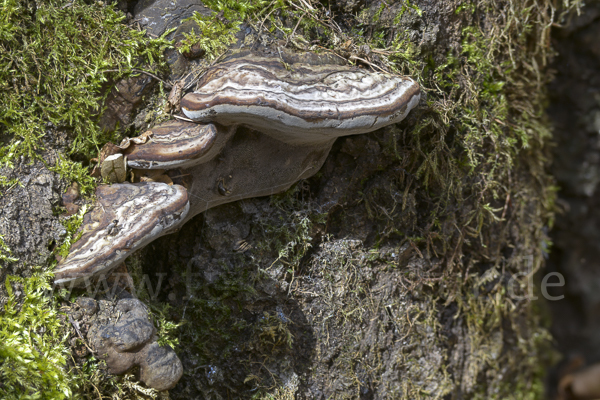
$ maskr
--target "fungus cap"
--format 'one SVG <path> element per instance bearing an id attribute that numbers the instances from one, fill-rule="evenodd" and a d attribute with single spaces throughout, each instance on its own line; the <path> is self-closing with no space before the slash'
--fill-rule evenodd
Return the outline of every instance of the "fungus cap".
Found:
<path id="1" fill-rule="evenodd" d="M 161 169 L 186 168 L 206 161 L 211 155 L 210 151 L 214 144 L 218 134 L 217 128 L 212 124 L 195 124 L 183 121 L 174 120 L 162 124 L 152 129 L 152 134 L 147 142 L 140 144 L 133 143 L 125 150 L 128 166 L 138 169 Z"/>
<path id="2" fill-rule="evenodd" d="M 225 125 L 244 124 L 273 136 L 287 143 L 304 144 L 326 141 L 339 136 L 366 133 L 403 120 L 420 101 L 420 89 L 418 83 L 407 77 L 368 71 L 354 67 L 334 65 L 284 64 L 278 59 L 247 55 L 221 63 L 209 69 L 199 82 L 196 91 L 185 96 L 181 102 L 182 110 L 187 117 L 197 121 L 214 121 Z"/>
<path id="3" fill-rule="evenodd" d="M 81 238 L 71 247 L 69 255 L 61 261 L 55 271 L 55 282 L 60 285 L 71 281 L 76 287 L 88 284 L 90 278 L 106 274 L 116 265 L 137 249 L 142 247 L 172 228 L 177 226 L 186 216 L 189 210 L 188 196 L 185 187 L 154 182 L 148 182 L 141 184 L 120 184 L 99 186 L 96 192 L 99 205 L 85 215 Z"/>

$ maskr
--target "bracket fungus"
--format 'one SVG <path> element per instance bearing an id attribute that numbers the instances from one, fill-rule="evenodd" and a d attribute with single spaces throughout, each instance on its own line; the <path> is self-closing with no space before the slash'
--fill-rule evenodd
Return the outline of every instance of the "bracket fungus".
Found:
<path id="1" fill-rule="evenodd" d="M 284 64 L 279 58 L 267 58 L 246 53 L 210 68 L 198 83 L 196 92 L 186 95 L 181 102 L 183 112 L 189 117 L 202 123 L 171 121 L 153 128 L 148 140 L 134 141 L 134 145 L 124 149 L 129 167 L 144 169 L 158 168 L 178 172 L 174 175 L 190 177 L 182 186 L 155 182 L 99 186 L 97 193 L 99 204 L 86 218 L 82 237 L 73 246 L 70 253 L 55 270 L 56 282 L 83 285 L 85 280 L 106 274 L 133 251 L 176 228 L 192 217 L 212 207 L 241 199 L 269 195 L 286 190 L 297 181 L 312 176 L 320 169 L 337 137 L 370 132 L 403 119 L 420 101 L 420 85 L 410 78 L 333 64 L 303 63 Z M 235 129 L 240 124 L 253 129 Z"/>
<path id="2" fill-rule="evenodd" d="M 151 140 L 141 144 L 133 143 L 126 148 L 127 159 L 129 167 L 140 169 L 166 169 L 190 167 L 211 159 L 220 149 L 218 144 L 223 144 L 221 140 L 217 140 L 217 128 L 212 124 L 196 124 L 192 126 L 188 124 L 183 124 L 178 121 L 170 121 L 155 127 L 151 131 Z M 212 150 L 217 141 L 217 149 Z"/>
<path id="3" fill-rule="evenodd" d="M 129 254 L 176 227 L 187 216 L 189 209 L 188 194 L 185 187 L 152 182 L 141 184 L 131 184 L 127 183 L 99 186 L 96 192 L 98 203 L 94 209 L 85 215 L 80 239 L 74 243 L 67 258 L 55 271 L 55 283 L 71 282 L 75 285 L 84 285 L 90 283 L 90 277 L 105 274 L 126 258 Z"/>
<path id="4" fill-rule="evenodd" d="M 246 55 L 217 65 L 209 70 L 200 80 L 194 93 L 187 94 L 181 101 L 181 107 L 185 115 L 193 120 L 205 122 L 210 121 L 228 125 L 244 124 L 287 143 L 307 145 L 321 141 L 326 142 L 341 136 L 366 133 L 403 120 L 418 103 L 420 99 L 419 85 L 412 78 L 382 73 L 372 73 L 356 67 L 333 65 L 286 64 L 277 58 L 269 58 Z"/>

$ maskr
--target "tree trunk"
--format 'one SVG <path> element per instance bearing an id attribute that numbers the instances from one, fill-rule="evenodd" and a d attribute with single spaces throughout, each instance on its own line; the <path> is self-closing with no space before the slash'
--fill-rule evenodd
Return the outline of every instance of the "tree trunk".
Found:
<path id="1" fill-rule="evenodd" d="M 169 396 L 174 399 L 214 398 L 385 399 L 464 398 L 509 399 L 542 398 L 546 368 L 556 361 L 545 316 L 544 293 L 533 274 L 542 268 L 549 249 L 548 231 L 554 222 L 556 183 L 549 171 L 552 138 L 550 124 L 543 110 L 547 103 L 546 86 L 551 79 L 551 24 L 566 24 L 579 5 L 577 1 L 564 1 L 560 8 L 549 0 L 457 1 L 402 0 L 397 2 L 340 0 L 329 3 L 289 2 L 282 8 L 249 17 L 252 22 L 243 26 L 233 47 L 329 51 L 362 67 L 408 75 L 422 84 L 422 101 L 404 122 L 368 134 L 339 138 L 319 173 L 282 194 L 239 201 L 208 210 L 187 223 L 179 232 L 158 239 L 125 262 L 137 284 L 162 285 L 157 293 L 144 289 L 136 295 L 162 312 L 162 318 L 185 323 L 174 332 L 185 374 Z M 19 261 L 7 263 L 0 273 L 29 276 L 31 264 L 48 265 L 49 247 L 61 241 L 59 219 L 51 213 L 67 183 L 40 163 L 30 168 L 23 163 L 16 169 L 2 173 L 31 183 L 4 191 L 0 233 Z M 153 97 L 134 110 L 127 128 L 143 126 L 164 94 L 154 88 Z M 169 59 L 171 80 L 185 75 L 179 62 Z M 63 143 L 48 151 L 64 149 Z"/>

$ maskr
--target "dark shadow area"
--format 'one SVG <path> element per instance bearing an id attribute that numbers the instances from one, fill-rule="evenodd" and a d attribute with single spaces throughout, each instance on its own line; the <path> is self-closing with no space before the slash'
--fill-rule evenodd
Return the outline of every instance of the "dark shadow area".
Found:
<path id="1" fill-rule="evenodd" d="M 551 234 L 553 245 L 546 272 L 560 273 L 564 277 L 565 285 L 550 292 L 551 296 L 565 296 L 560 300 L 550 301 L 549 305 L 552 316 L 552 331 L 558 349 L 564 358 L 549 376 L 549 398 L 556 398 L 559 381 L 578 364 L 591 365 L 600 361 L 600 130 L 600 2 L 590 2 L 586 6 L 582 15 L 569 23 L 567 28 L 557 29 L 553 32 L 554 46 L 558 52 L 554 65 L 556 76 L 549 88 L 551 101 L 548 113 L 555 127 L 555 142 L 553 170 L 561 189 L 558 195 L 558 204 L 562 212 L 558 214 L 555 226 Z"/>
<path id="2" fill-rule="evenodd" d="M 316 344 L 312 329 L 298 303 L 287 295 L 287 291 L 264 270 L 265 266 L 257 261 L 270 249 L 256 248 L 256 242 L 261 239 L 261 232 L 253 231 L 262 225 L 253 223 L 271 208 L 269 197 L 239 201 L 211 209 L 190 221 L 178 232 L 164 237 L 154 242 L 145 249 L 142 256 L 143 273 L 150 277 L 153 288 L 157 288 L 160 280 L 160 290 L 156 295 L 157 304 L 170 304 L 167 313 L 169 319 L 184 323 L 178 330 L 179 345 L 177 350 L 184 367 L 184 375 L 178 384 L 170 393 L 171 399 L 224 398 L 250 398 L 258 392 L 289 384 L 307 371 Z"/>

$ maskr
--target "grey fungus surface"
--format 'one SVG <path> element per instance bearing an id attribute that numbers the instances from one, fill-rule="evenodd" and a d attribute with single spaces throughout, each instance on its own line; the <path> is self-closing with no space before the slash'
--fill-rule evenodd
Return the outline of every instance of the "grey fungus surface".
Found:
<path id="1" fill-rule="evenodd" d="M 180 102 L 185 115 L 193 120 L 205 122 L 210 121 L 225 125 L 244 124 L 287 143 L 302 144 L 325 142 L 340 136 L 366 133 L 403 120 L 420 101 L 420 85 L 411 78 L 384 73 L 370 72 L 356 67 L 333 65 L 284 64 L 280 59 L 246 55 L 219 64 L 208 70 L 200 80 L 194 93 L 187 94 Z"/>
<path id="2" fill-rule="evenodd" d="M 146 306 L 139 299 L 128 298 L 119 300 L 112 308 L 107 301 L 102 301 L 99 314 L 91 325 L 88 337 L 99 358 L 105 360 L 111 374 L 123 374 L 135 366 L 140 366 L 140 379 L 148 386 L 160 391 L 169 389 L 175 386 L 183 374 L 183 368 L 181 362 L 171 347 L 160 347 L 157 342 L 156 328 L 150 319 Z"/>
<path id="3" fill-rule="evenodd" d="M 99 186 L 96 192 L 98 203 L 94 209 L 85 215 L 80 239 L 73 245 L 68 256 L 60 262 L 55 271 L 55 282 L 59 284 L 70 283 L 76 286 L 86 285 L 91 277 L 96 277 L 106 273 L 123 260 L 132 252 L 144 246 L 156 238 L 167 233 L 171 228 L 176 227 L 187 215 L 189 210 L 188 193 L 183 186 L 152 182 L 147 182 L 142 184 L 120 184 Z"/>

